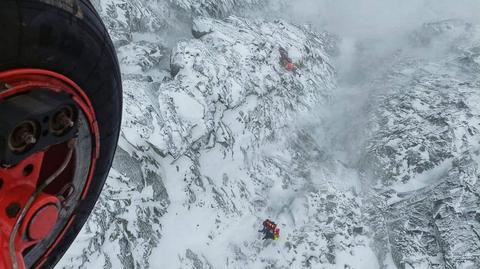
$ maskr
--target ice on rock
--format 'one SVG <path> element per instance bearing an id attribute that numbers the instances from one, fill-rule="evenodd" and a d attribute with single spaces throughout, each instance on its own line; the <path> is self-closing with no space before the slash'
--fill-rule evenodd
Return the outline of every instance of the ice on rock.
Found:
<path id="1" fill-rule="evenodd" d="M 79 242 L 60 263 L 65 268 L 88 268 L 92 267 L 119 268 L 172 268 L 176 267 L 221 268 L 244 264 L 248 267 L 272 263 L 266 258 L 269 251 L 284 250 L 283 245 L 274 246 L 255 259 L 244 259 L 241 253 L 256 255 L 251 250 L 261 248 L 261 244 L 257 239 L 257 225 L 265 215 L 273 214 L 289 223 L 290 203 L 300 208 L 307 196 L 318 191 L 314 188 L 306 188 L 302 169 L 315 159 L 294 160 L 287 156 L 309 147 L 303 145 L 304 136 L 291 136 L 288 126 L 294 121 L 298 113 L 307 111 L 317 104 L 327 104 L 335 84 L 335 73 L 325 49 L 332 46 L 329 40 L 306 29 L 283 21 L 266 21 L 232 17 L 222 20 L 200 17 L 194 20 L 195 29 L 209 29 L 205 35 L 180 42 L 173 48 L 170 58 L 171 77 L 159 68 L 159 63 L 165 60 L 164 50 L 152 41 L 125 39 L 128 44 L 117 43 L 124 80 L 124 115 L 119 149 L 109 181 L 96 210 L 79 238 Z M 296 72 L 287 71 L 280 61 L 279 48 L 287 50 L 299 67 Z M 288 242 L 307 222 L 305 214 L 297 214 L 298 226 L 292 225 L 291 236 L 285 228 L 285 237 Z M 310 257 L 290 252 L 288 261 L 309 259 Z M 306 248 L 315 248 L 314 237 L 302 240 Z M 118 2 L 109 8 L 130 10 L 132 3 L 122 6 Z M 281 153 L 271 153 L 269 148 L 286 148 Z M 150 31 L 148 27 L 132 32 L 133 37 L 141 31 Z M 289 171 L 292 164 L 300 167 L 294 172 Z M 333 254 L 340 250 L 332 246 L 329 251 Z M 113 20 L 120 20 L 119 15 L 114 15 Z M 297 195 L 292 189 L 302 190 Z M 345 231 L 351 240 L 351 232 Z M 289 266 L 286 260 L 281 266 Z"/>
<path id="2" fill-rule="evenodd" d="M 268 1 L 256 0 L 167 0 L 183 9 L 189 13 L 195 16 L 201 15 L 202 16 L 210 16 L 219 18 L 228 16 L 236 9 L 255 6 L 257 4 Z"/>
<path id="3" fill-rule="evenodd" d="M 337 44 L 341 38 L 328 33 L 315 33 L 311 29 L 281 20 L 264 20 L 240 17 L 238 11 L 246 7 L 260 8 L 264 1 L 248 0 L 95 0 L 95 4 L 105 22 L 117 48 L 123 77 L 124 112 L 119 148 L 107 183 L 93 214 L 69 251 L 59 264 L 59 268 L 326 268 L 330 269 L 457 268 L 480 268 L 480 182 L 479 178 L 480 86 L 480 32 L 477 26 L 456 19 L 421 25 L 410 36 L 410 47 L 381 59 L 368 57 L 377 47 L 352 46 L 352 52 L 362 50 L 359 64 L 377 66 L 380 74 L 361 87 L 369 87 L 367 125 L 361 126 L 366 135 L 366 143 L 357 147 L 363 160 L 353 164 L 342 161 L 329 141 L 339 141 L 328 123 L 342 118 L 326 119 L 326 110 L 338 111 L 333 97 L 337 92 L 336 72 L 330 58 L 340 54 Z M 266 217 L 274 219 L 281 229 L 281 240 L 273 242 L 262 242 L 257 231 Z M 294 71 L 286 69 L 281 60 L 280 49 L 284 49 L 296 67 Z M 347 137 L 357 138 L 351 125 Z M 313 117 L 315 127 L 310 126 L 307 119 Z M 407 54 L 410 49 L 418 54 Z"/>
<path id="4" fill-rule="evenodd" d="M 265 110 L 266 114 L 257 116 L 249 121 L 256 121 L 254 125 L 248 122 L 244 128 L 255 128 L 256 133 L 266 132 L 270 134 L 281 127 L 282 122 L 272 118 L 273 114 L 279 118 L 288 117 L 289 113 L 302 110 L 320 102 L 326 102 L 329 92 L 334 86 L 334 72 L 323 49 L 324 42 L 321 38 L 305 30 L 281 21 L 273 22 L 252 21 L 230 16 L 225 20 L 217 20 L 205 18 L 195 19 L 194 25 L 204 25 L 209 32 L 201 38 L 179 43 L 173 50 L 171 58 L 171 68 L 174 79 L 160 85 L 160 113 L 162 118 L 170 118 L 163 128 L 170 134 L 176 133 L 181 134 L 182 139 L 169 138 L 169 143 L 176 147 L 170 153 L 176 157 L 196 142 L 207 141 L 222 127 L 221 116 L 227 111 L 236 109 L 247 104 L 247 98 L 256 97 L 263 99 L 253 110 Z M 295 60 L 302 63 L 302 68 L 295 74 L 287 72 L 279 62 L 280 56 L 278 50 L 282 47 L 295 52 L 297 56 Z M 194 117 L 192 121 L 180 117 Z M 267 124 L 266 128 L 258 129 Z"/>
<path id="5" fill-rule="evenodd" d="M 394 64 L 386 79 L 379 82 L 380 88 L 389 85 L 388 90 L 376 91 L 373 98 L 377 104 L 371 119 L 372 137 L 367 148 L 365 167 L 370 167 L 374 177 L 379 182 L 373 212 L 375 226 L 380 228 L 375 232 L 379 245 L 390 245 L 394 263 L 400 268 L 408 266 L 415 268 L 472 268 L 480 266 L 478 251 L 480 244 L 478 214 L 480 199 L 478 193 L 480 189 L 478 163 L 479 158 L 480 108 L 476 101 L 480 99 L 478 66 L 463 64 L 471 61 L 474 56 L 469 52 L 478 50 L 479 28 L 455 20 L 427 24 L 413 35 L 429 38 L 430 42 L 422 42 L 425 50 L 431 50 L 439 38 L 443 40 L 443 52 L 437 57 L 428 54 Z M 379 249 L 379 257 L 385 256 L 385 249 Z M 378 225 L 381 218 L 383 223 Z"/>

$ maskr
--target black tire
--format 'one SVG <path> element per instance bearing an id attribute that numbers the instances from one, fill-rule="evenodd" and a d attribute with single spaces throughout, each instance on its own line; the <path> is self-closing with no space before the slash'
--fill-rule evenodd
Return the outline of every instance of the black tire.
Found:
<path id="1" fill-rule="evenodd" d="M 121 121 L 122 99 L 121 78 L 118 63 L 113 45 L 105 28 L 100 18 L 88 0 L 0 0 L 0 63 L 0 71 L 21 68 L 37 68 L 57 72 L 69 78 L 78 84 L 88 96 L 94 108 L 100 131 L 100 153 L 90 190 L 86 198 L 81 201 L 76 212 L 75 222 L 64 235 L 61 241 L 46 259 L 41 268 L 53 268 L 71 244 L 81 229 L 95 205 L 109 172 L 118 140 Z"/>

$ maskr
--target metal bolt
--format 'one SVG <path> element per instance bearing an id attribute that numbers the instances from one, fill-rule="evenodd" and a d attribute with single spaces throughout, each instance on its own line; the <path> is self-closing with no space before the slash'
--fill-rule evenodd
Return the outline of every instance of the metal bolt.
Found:
<path id="1" fill-rule="evenodd" d="M 74 122 L 70 119 L 70 117 L 65 114 L 63 110 L 58 116 L 58 121 L 61 126 L 67 127 L 69 128 L 74 126 Z"/>
<path id="2" fill-rule="evenodd" d="M 12 133 L 9 140 L 9 146 L 12 151 L 17 152 L 22 152 L 26 150 L 31 145 L 37 143 L 36 134 L 37 129 L 34 123 L 30 121 L 25 121 L 18 125 Z"/>
<path id="3" fill-rule="evenodd" d="M 73 116 L 73 111 L 68 107 L 66 107 L 62 109 L 53 117 L 51 124 L 51 130 L 54 134 L 59 135 L 63 135 L 66 131 L 74 126 L 74 123 L 72 118 Z"/>
<path id="4" fill-rule="evenodd" d="M 28 145 L 35 144 L 37 141 L 34 135 L 33 134 L 28 132 L 29 131 L 24 131 L 21 136 L 21 140 L 26 144 Z"/>

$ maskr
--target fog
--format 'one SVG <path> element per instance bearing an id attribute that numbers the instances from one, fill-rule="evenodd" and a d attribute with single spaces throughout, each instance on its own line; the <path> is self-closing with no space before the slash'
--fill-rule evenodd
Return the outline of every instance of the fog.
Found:
<path id="1" fill-rule="evenodd" d="M 444 0 L 361 0 L 357 1 L 343 0 L 299 0 L 292 3 L 284 4 L 281 8 L 283 16 L 298 23 L 311 25 L 318 30 L 325 30 L 335 34 L 340 37 L 341 41 L 339 45 L 340 55 L 334 59 L 341 78 L 354 83 L 358 83 L 357 79 L 370 78 L 369 74 L 365 75 L 365 65 L 358 65 L 358 56 L 354 51 L 359 44 L 370 49 L 371 55 L 362 55 L 370 59 L 376 59 L 385 57 L 393 51 L 400 49 L 404 51 L 410 49 L 407 44 L 408 38 L 412 31 L 419 28 L 422 24 L 450 19 L 460 19 L 470 23 L 480 23 L 480 0 L 464 0 L 460 1 Z"/>
<path id="2" fill-rule="evenodd" d="M 318 143 L 344 162 L 354 166 L 362 156 L 362 147 L 366 137 L 373 88 L 371 86 L 372 82 L 387 71 L 394 60 L 401 61 L 402 57 L 442 57 L 445 52 L 441 43 L 434 47 L 420 48 L 411 45 L 411 38 L 413 31 L 420 29 L 422 24 L 452 19 L 457 19 L 472 23 L 480 23 L 480 0 L 464 0 L 460 1 L 444 0 L 361 0 L 357 1 L 345 0 L 299 0 L 278 2 L 271 8 L 277 11 L 270 13 L 272 17 L 279 16 L 289 21 L 308 25 L 317 31 L 327 31 L 339 37 L 338 47 L 339 53 L 330 59 L 338 72 L 338 87 L 334 92 L 331 105 L 317 107 L 310 117 L 302 115 L 303 119 L 307 118 L 305 125 L 316 126 L 313 131 Z"/>
<path id="3" fill-rule="evenodd" d="M 342 36 L 354 38 L 390 37 L 394 37 L 412 29 L 423 23 L 447 19 L 463 19 L 473 23 L 480 21 L 480 16 L 477 14 L 480 9 L 480 1 L 476 0 L 464 0 L 460 1 L 444 0 L 361 0 L 357 1 L 341 0 L 299 0 L 291 4 L 287 4 L 287 13 L 291 19 L 298 20 L 316 25 L 321 26 L 327 30 L 338 34 Z"/>

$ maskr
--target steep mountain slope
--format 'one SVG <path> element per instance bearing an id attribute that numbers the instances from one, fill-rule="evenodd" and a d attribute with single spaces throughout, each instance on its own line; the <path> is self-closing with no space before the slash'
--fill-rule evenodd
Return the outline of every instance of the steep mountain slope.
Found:
<path id="1" fill-rule="evenodd" d="M 399 268 L 476 268 L 480 266 L 479 250 L 480 246 L 480 195 L 479 167 L 480 93 L 479 67 L 480 29 L 460 21 L 452 20 L 427 24 L 412 36 L 413 45 L 419 49 L 420 54 L 414 57 L 403 57 L 374 87 L 388 87 L 377 96 L 372 120 L 372 138 L 369 143 L 365 166 L 372 165 L 373 179 L 377 179 L 375 206 L 374 211 L 383 215 L 375 221 L 375 227 L 384 227 L 376 232 L 383 246 L 390 246 L 394 261 Z M 386 248 L 378 249 L 383 257 Z M 384 222 L 379 225 L 380 218 Z"/>
<path id="2" fill-rule="evenodd" d="M 227 16 L 231 14 L 235 9 L 244 8 L 249 8 L 255 7 L 257 8 L 259 4 L 267 1 L 257 0 L 194 0 L 169 0 L 173 3 L 179 7 L 196 16 L 198 15 L 203 16 L 210 16 L 218 18 Z"/>
<path id="3" fill-rule="evenodd" d="M 408 46 L 382 58 L 373 56 L 377 47 L 354 46 L 361 56 L 356 63 L 361 70 L 352 79 L 363 78 L 352 96 L 341 94 L 332 58 L 341 53 L 337 43 L 342 39 L 328 33 L 315 33 L 310 28 L 279 20 L 268 21 L 229 15 L 247 7 L 261 8 L 265 1 L 241 0 L 97 0 L 96 4 L 116 44 L 124 80 L 124 116 L 120 144 L 107 185 L 88 223 L 58 268 L 357 268 L 476 268 L 480 266 L 480 210 L 478 157 L 480 113 L 479 101 L 480 39 L 478 27 L 456 20 L 426 24 L 410 35 Z M 257 232 L 266 217 L 276 220 L 281 228 L 281 241 L 263 242 Z M 282 54 L 284 49 L 297 69 L 287 70 Z"/>
<path id="4" fill-rule="evenodd" d="M 293 122 L 299 112 L 305 112 L 318 104 L 326 104 L 335 85 L 335 74 L 325 50 L 334 47 L 327 35 L 316 35 L 303 28 L 280 21 L 268 22 L 231 17 L 224 20 L 217 20 L 201 17 L 194 20 L 193 31 L 198 38 L 178 43 L 171 53 L 170 74 L 158 68 L 164 57 L 161 46 L 153 47 L 152 41 L 119 42 L 119 55 L 124 74 L 125 115 L 120 146 L 109 183 L 94 213 L 75 246 L 61 264 L 64 268 L 117 267 L 132 268 L 161 267 L 234 268 L 274 266 L 284 268 L 292 266 L 313 267 L 320 263 L 334 264 L 345 258 L 369 251 L 356 204 L 362 203 L 353 191 L 338 192 L 335 182 L 324 185 L 336 169 L 347 170 L 320 151 L 308 133 L 301 129 L 295 130 Z M 281 225 L 285 239 L 282 243 L 264 247 L 256 232 L 261 219 L 269 216 L 283 220 Z M 280 48 L 284 48 L 297 66 L 296 71 L 288 71 L 281 62 Z M 281 261 L 271 255 L 276 251 L 284 253 L 285 259 Z M 310 169 L 321 169 L 321 175 L 315 175 Z M 318 166 L 318 160 L 328 164 L 328 168 Z M 323 209 L 331 213 L 330 217 L 322 216 Z M 338 196 L 335 202 L 327 201 Z"/>

